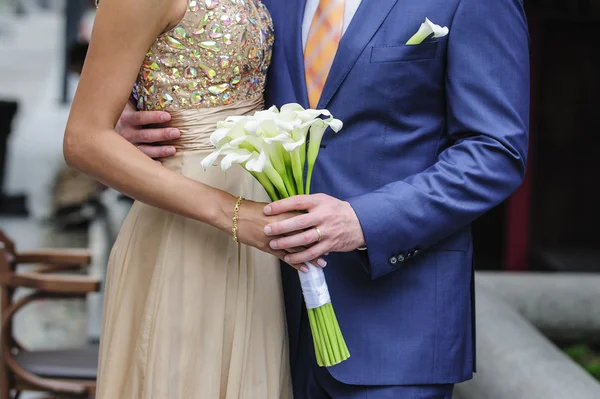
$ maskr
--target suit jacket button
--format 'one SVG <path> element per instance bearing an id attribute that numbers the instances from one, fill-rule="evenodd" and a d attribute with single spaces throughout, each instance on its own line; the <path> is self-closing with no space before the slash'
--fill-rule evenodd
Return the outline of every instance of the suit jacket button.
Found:
<path id="1" fill-rule="evenodd" d="M 419 254 L 419 250 L 417 249 L 415 249 L 412 254 L 412 256 L 415 256 Z"/>
<path id="2" fill-rule="evenodd" d="M 397 256 L 397 261 L 401 263 L 405 261 L 406 258 L 404 254 L 401 254 Z"/>
<path id="3" fill-rule="evenodd" d="M 389 259 L 389 263 L 392 265 L 394 265 L 398 262 L 397 261 L 396 257 L 392 257 Z"/>

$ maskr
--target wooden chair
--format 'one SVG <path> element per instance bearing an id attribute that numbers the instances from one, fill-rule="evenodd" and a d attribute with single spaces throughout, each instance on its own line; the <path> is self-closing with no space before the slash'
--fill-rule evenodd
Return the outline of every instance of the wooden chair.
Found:
<path id="1" fill-rule="evenodd" d="M 43 250 L 31 252 L 18 252 L 13 242 L 0 229 L 0 310 L 1 320 L 0 343 L 0 399 L 17 399 L 22 391 L 35 391 L 50 395 L 47 399 L 70 398 L 86 398 L 93 397 L 95 391 L 98 355 L 98 347 L 94 347 L 68 350 L 27 351 L 13 334 L 12 321 L 15 314 L 27 304 L 40 299 L 68 299 L 85 297 L 89 293 L 100 291 L 100 280 L 77 274 L 66 274 L 65 272 L 79 270 L 90 263 L 91 258 L 88 252 L 83 250 Z M 14 294 L 17 288 L 29 288 L 32 292 L 15 300 Z M 35 268 L 20 272 L 16 269 L 23 264 L 39 265 Z M 62 273 L 53 275 L 53 271 Z"/>

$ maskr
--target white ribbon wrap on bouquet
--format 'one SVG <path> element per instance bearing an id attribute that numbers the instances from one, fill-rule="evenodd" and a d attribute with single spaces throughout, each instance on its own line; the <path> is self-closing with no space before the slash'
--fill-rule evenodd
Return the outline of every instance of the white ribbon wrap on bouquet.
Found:
<path id="1" fill-rule="evenodd" d="M 331 302 L 328 288 L 322 268 L 316 266 L 309 262 L 305 262 L 305 264 L 309 270 L 308 272 L 298 272 L 307 309 L 314 309 Z"/>

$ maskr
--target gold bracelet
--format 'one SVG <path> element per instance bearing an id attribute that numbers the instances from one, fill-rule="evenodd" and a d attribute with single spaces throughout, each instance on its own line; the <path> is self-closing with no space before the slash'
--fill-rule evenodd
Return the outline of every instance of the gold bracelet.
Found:
<path id="1" fill-rule="evenodd" d="M 238 231 L 239 211 L 241 204 L 241 203 L 244 199 L 242 196 L 238 197 L 234 208 L 234 214 L 232 219 L 233 223 L 232 231 L 233 239 L 236 243 L 240 243 L 239 242 L 237 235 Z"/>

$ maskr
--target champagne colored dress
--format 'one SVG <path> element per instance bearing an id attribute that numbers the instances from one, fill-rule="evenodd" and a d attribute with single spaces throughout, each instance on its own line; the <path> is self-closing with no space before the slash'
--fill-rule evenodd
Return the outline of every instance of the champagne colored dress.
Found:
<path id="1" fill-rule="evenodd" d="M 111 254 L 106 285 L 97 395 L 98 399 L 284 399 L 292 397 L 289 369 L 283 298 L 278 259 L 252 248 L 235 244 L 231 237 L 208 225 L 188 219 L 136 202 L 125 221 Z M 218 166 L 203 171 L 199 162 L 212 151 L 208 138 L 218 122 L 228 116 L 250 114 L 263 107 L 263 91 L 273 43 L 272 21 L 265 7 L 257 0 L 191 0 L 180 24 L 158 38 L 147 54 L 133 92 L 139 109 L 169 111 L 173 118 L 169 124 L 182 130 L 182 137 L 172 143 L 179 149 L 177 155 L 167 160 L 165 166 L 173 171 L 236 195 L 260 201 L 269 200 L 263 190 L 248 173 L 237 167 L 223 173 Z M 202 198 L 197 198 L 197 205 L 202 207 Z"/>

